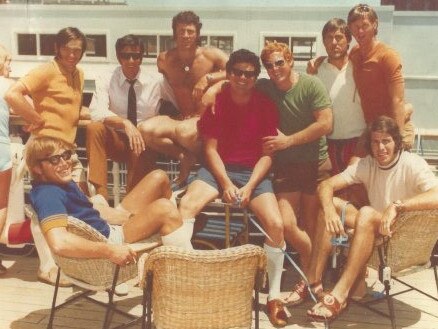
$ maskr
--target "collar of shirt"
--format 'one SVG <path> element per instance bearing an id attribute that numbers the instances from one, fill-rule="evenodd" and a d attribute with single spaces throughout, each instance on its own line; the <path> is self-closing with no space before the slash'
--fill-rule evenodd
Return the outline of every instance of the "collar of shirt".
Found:
<path id="1" fill-rule="evenodd" d="M 121 88 L 125 83 L 127 87 L 129 87 L 129 83 L 127 77 L 124 75 L 122 70 L 120 66 L 119 65 L 117 75 L 118 73 L 118 84 Z M 136 79 L 135 84 L 134 82 L 134 87 L 138 85 L 142 85 L 145 83 L 144 78 L 144 74 L 142 74 L 141 67 L 138 73 L 134 79 Z"/>
<path id="2" fill-rule="evenodd" d="M 55 67 L 57 68 L 60 73 L 66 76 L 68 76 L 70 75 L 70 71 L 69 73 L 62 65 L 59 64 L 55 57 L 52 62 Z M 79 73 L 79 71 L 77 67 L 76 67 L 72 74 L 72 77 L 75 78 Z"/>

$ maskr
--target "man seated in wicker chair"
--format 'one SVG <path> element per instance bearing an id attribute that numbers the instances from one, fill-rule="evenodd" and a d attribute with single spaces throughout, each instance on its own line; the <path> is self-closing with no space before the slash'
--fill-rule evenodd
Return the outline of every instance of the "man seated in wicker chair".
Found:
<path id="1" fill-rule="evenodd" d="M 330 240 L 335 235 L 345 235 L 344 226 L 341 219 L 341 213 L 345 210 L 345 226 L 355 229 L 354 237 L 350 244 L 350 249 L 346 265 L 340 279 L 329 294 L 324 294 L 320 300 L 312 309 L 307 311 L 308 316 L 317 321 L 333 320 L 346 306 L 348 296 L 356 281 L 361 275 L 374 246 L 374 241 L 378 235 L 391 236 L 393 224 L 398 214 L 404 211 L 438 209 L 438 182 L 425 160 L 415 154 L 407 152 L 402 149 L 402 139 L 399 128 L 394 120 L 382 115 L 369 125 L 366 132 L 367 147 L 370 155 L 350 166 L 343 172 L 322 182 L 318 189 L 321 207 L 308 277 L 311 287 L 318 291 L 322 291 L 321 280 L 322 272 L 332 248 Z M 334 192 L 356 183 L 364 183 L 371 205 L 357 209 L 353 205 L 333 196 Z"/>
<path id="2" fill-rule="evenodd" d="M 176 207 L 169 199 L 171 193 L 168 177 L 163 171 L 157 170 L 150 173 L 126 196 L 120 206 L 116 208 L 101 206 L 98 211 L 72 180 L 72 162 L 73 146 L 62 140 L 50 137 L 38 137 L 29 142 L 26 152 L 26 162 L 33 178 L 30 200 L 38 216 L 42 230 L 52 251 L 56 254 L 67 257 L 84 258 L 105 258 L 116 264 L 123 266 L 135 261 L 136 254 L 126 243 L 133 243 L 146 238 L 156 233 L 160 233 L 164 245 L 173 245 L 191 249 L 190 237 Z M 66 228 L 68 215 L 77 218 L 91 226 L 108 238 L 108 243 L 92 242 L 68 232 Z"/>

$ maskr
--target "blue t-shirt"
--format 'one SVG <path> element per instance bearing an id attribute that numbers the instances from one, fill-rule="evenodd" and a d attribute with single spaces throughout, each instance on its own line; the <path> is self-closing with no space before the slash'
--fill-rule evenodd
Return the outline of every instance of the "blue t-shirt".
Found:
<path id="1" fill-rule="evenodd" d="M 71 216 L 83 221 L 97 230 L 106 237 L 109 238 L 110 229 L 108 223 L 100 217 L 99 213 L 85 195 L 72 180 L 69 184 L 59 185 L 51 183 L 39 182 L 33 182 L 30 194 L 30 201 L 38 216 L 43 232 L 46 232 L 51 229 L 57 227 L 67 227 L 66 216 Z"/>

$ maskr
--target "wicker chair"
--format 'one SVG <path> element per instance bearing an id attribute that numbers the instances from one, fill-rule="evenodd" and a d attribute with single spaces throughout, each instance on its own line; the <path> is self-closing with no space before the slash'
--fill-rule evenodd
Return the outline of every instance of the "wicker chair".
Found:
<path id="1" fill-rule="evenodd" d="M 151 328 L 151 311 L 153 307 L 154 322 L 156 329 L 169 329 L 250 328 L 252 320 L 252 293 L 255 289 L 255 328 L 258 328 L 259 314 L 258 293 L 263 281 L 266 267 L 266 256 L 262 248 L 252 245 L 244 245 L 221 250 L 200 250 L 188 251 L 178 248 L 166 246 L 157 248 L 144 257 L 144 267 L 139 265 L 140 273 L 140 285 L 143 289 L 143 317 L 146 318 L 146 305 L 148 310 L 147 315 L 147 323 L 143 321 L 143 327 Z"/>
<path id="2" fill-rule="evenodd" d="M 362 302 L 358 303 L 379 314 L 389 317 L 391 320 L 392 328 L 396 328 L 394 309 L 390 287 L 391 279 L 395 280 L 403 284 L 408 289 L 395 293 L 398 295 L 402 293 L 414 290 L 438 302 L 437 298 L 401 280 L 399 277 L 411 273 L 413 267 L 428 264 L 431 258 L 432 251 L 438 238 L 438 210 L 407 211 L 398 217 L 393 227 L 394 232 L 391 238 L 386 237 L 376 242 L 376 247 L 369 261 L 368 265 L 373 268 L 379 270 L 379 280 L 382 281 L 385 287 L 385 298 L 388 304 L 389 315 L 371 307 L 370 303 Z M 435 275 L 435 281 L 438 291 L 438 279 Z M 437 264 L 433 263 L 435 274 Z"/>
<path id="3" fill-rule="evenodd" d="M 131 324 L 135 321 L 138 321 L 138 318 L 126 312 L 117 309 L 113 300 L 115 288 L 118 284 L 122 283 L 134 278 L 138 275 L 137 264 L 132 264 L 121 267 L 105 259 L 68 258 L 53 254 L 55 261 L 58 266 L 58 271 L 49 321 L 47 328 L 52 328 L 54 319 L 55 311 L 60 308 L 70 304 L 80 298 L 85 298 L 90 301 L 106 307 L 105 319 L 103 324 L 103 328 L 109 328 L 111 320 L 112 313 L 116 312 L 134 320 L 125 325 Z M 99 232 L 84 222 L 73 217 L 68 217 L 68 223 L 67 230 L 70 232 L 89 240 L 99 242 L 106 242 L 108 239 Z M 68 280 L 69 280 L 75 285 L 83 289 L 84 291 L 70 298 L 65 302 L 59 305 L 56 305 L 61 270 Z M 157 234 L 148 239 L 135 244 L 130 245 L 139 255 L 161 245 L 161 239 Z M 97 291 L 107 291 L 108 295 L 108 303 L 104 303 L 89 296 Z M 33 220 L 38 220 L 36 214 L 30 206 L 26 205 L 26 215 Z"/>

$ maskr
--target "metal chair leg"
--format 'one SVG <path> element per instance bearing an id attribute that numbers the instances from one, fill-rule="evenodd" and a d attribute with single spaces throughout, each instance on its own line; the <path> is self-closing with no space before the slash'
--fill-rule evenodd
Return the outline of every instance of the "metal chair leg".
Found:
<path id="1" fill-rule="evenodd" d="M 152 329 L 152 286 L 153 282 L 152 277 L 153 279 L 153 274 L 150 270 L 147 274 L 147 278 L 146 295 L 147 316 L 147 329 Z"/>
<path id="2" fill-rule="evenodd" d="M 385 281 L 384 283 L 385 289 L 385 298 L 386 298 L 389 311 L 389 314 L 391 322 L 392 329 L 396 329 L 396 322 L 394 309 L 393 300 L 391 296 L 390 295 L 390 283 L 389 281 Z"/>
<path id="3" fill-rule="evenodd" d="M 108 303 L 106 311 L 104 323 L 102 328 L 105 329 L 109 328 L 110 323 L 111 321 L 111 317 L 114 305 L 113 306 L 113 301 L 115 289 L 117 283 L 120 267 L 121 266 L 116 266 L 114 274 L 113 281 L 110 291 L 108 291 Z"/>
<path id="4" fill-rule="evenodd" d="M 436 264 L 432 267 L 434 267 L 435 283 L 436 281 L 437 295 L 438 293 L 438 275 L 437 266 Z"/>
<path id="5" fill-rule="evenodd" d="M 59 266 L 58 269 L 57 276 L 56 280 L 54 293 L 52 301 L 52 304 L 50 316 L 47 328 L 50 329 L 52 329 L 56 306 L 56 302 L 59 285 L 60 278 L 60 274 L 61 270 Z"/>

